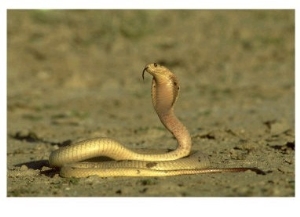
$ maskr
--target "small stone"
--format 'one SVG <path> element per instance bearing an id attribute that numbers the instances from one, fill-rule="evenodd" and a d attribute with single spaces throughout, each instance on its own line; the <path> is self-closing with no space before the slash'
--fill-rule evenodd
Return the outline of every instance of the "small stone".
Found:
<path id="1" fill-rule="evenodd" d="M 20 167 L 20 171 L 27 171 L 28 169 L 29 168 L 25 165 L 23 165 Z"/>

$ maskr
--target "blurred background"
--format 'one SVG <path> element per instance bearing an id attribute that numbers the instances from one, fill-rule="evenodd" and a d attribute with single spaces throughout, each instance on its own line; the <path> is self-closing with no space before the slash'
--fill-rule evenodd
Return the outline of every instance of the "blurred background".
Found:
<path id="1" fill-rule="evenodd" d="M 230 108 L 227 112 L 234 114 L 244 107 L 254 110 L 265 105 L 269 111 L 266 115 L 271 119 L 277 116 L 278 109 L 266 104 L 270 100 L 283 100 L 282 106 L 286 105 L 281 96 L 283 91 L 288 91 L 294 95 L 294 10 L 288 10 L 8 10 L 7 16 L 8 52 L 8 71 L 7 76 L 9 109 L 27 107 L 31 104 L 35 110 L 46 110 L 56 104 L 65 103 L 65 109 L 73 103 L 71 99 L 77 98 L 79 106 L 84 106 L 86 97 L 90 96 L 99 102 L 108 105 L 114 101 L 112 108 L 124 103 L 124 98 L 131 99 L 127 106 L 132 109 L 141 104 L 147 104 L 145 113 L 152 112 L 149 90 L 150 77 L 146 76 L 147 89 L 141 80 L 141 72 L 146 64 L 156 62 L 163 64 L 178 76 L 181 84 L 181 93 L 179 98 L 181 113 L 190 114 L 190 119 L 210 113 L 215 109 L 217 119 L 219 106 L 225 109 L 235 103 L 237 110 Z M 292 112 L 284 115 L 293 122 L 293 102 L 289 105 Z M 192 101 L 194 110 L 188 109 Z M 120 110 L 112 111 L 117 115 Z"/>

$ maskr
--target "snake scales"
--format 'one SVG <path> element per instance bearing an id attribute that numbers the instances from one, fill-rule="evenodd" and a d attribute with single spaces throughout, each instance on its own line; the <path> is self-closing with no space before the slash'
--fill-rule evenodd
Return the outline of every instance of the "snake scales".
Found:
<path id="1" fill-rule="evenodd" d="M 240 172 L 248 170 L 252 170 L 256 172 L 260 172 L 260 170 L 255 168 L 209 168 L 210 163 L 207 157 L 200 152 L 195 152 L 191 151 L 192 144 L 190 135 L 187 129 L 178 119 L 174 113 L 174 105 L 177 99 L 179 91 L 179 81 L 173 73 L 165 67 L 155 63 L 146 65 L 142 74 L 143 80 L 145 71 L 153 76 L 152 85 L 152 100 L 154 108 L 161 122 L 174 136 L 178 143 L 177 148 L 171 151 L 162 153 L 138 153 L 127 148 L 115 140 L 108 138 L 96 138 L 78 142 L 72 145 L 55 150 L 50 154 L 49 161 L 50 166 L 55 167 L 61 167 L 60 174 L 63 177 L 85 177 L 95 175 L 102 177 L 117 176 L 167 176 L 189 174 L 214 173 L 223 172 Z M 100 156 L 105 156 L 115 160 L 99 162 L 86 162 L 86 160 Z"/>

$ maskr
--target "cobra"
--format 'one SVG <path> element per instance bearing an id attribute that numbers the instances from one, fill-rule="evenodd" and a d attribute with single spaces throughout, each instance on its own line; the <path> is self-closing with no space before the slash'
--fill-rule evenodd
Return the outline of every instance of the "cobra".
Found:
<path id="1" fill-rule="evenodd" d="M 143 79 L 146 72 L 153 76 L 151 92 L 153 106 L 161 122 L 165 127 L 177 139 L 177 147 L 171 151 L 159 151 L 155 152 L 145 150 L 141 153 L 136 150 L 131 150 L 115 140 L 110 138 L 95 138 L 81 141 L 66 147 L 59 148 L 51 153 L 49 159 L 49 163 L 51 167 L 60 167 L 60 175 L 63 177 L 86 177 L 94 175 L 102 177 L 121 176 L 168 176 L 194 174 L 216 173 L 227 172 L 242 172 L 247 170 L 251 170 L 261 174 L 263 172 L 256 168 L 247 167 L 223 168 L 210 168 L 210 162 L 207 156 L 199 151 L 192 151 L 192 141 L 188 130 L 176 116 L 174 112 L 174 105 L 178 97 L 180 88 L 178 79 L 170 70 L 163 66 L 156 63 L 145 65 L 142 75 Z M 87 160 L 100 156 L 104 156 L 113 160 L 98 162 L 91 162 Z"/>

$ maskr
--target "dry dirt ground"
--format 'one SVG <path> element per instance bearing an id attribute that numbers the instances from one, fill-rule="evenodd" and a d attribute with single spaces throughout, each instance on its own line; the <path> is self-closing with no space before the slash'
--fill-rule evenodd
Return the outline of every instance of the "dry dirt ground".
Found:
<path id="1" fill-rule="evenodd" d="M 9 10 L 7 16 L 8 55 L 7 66 L 7 197 L 82 196 L 235 196 L 274 196 L 293 197 L 295 193 L 295 79 L 295 14 L 293 10 L 225 11 L 196 10 L 182 11 L 142 10 L 136 11 L 114 10 L 110 11 L 96 10 L 85 11 L 45 10 L 17 11 Z M 202 151 L 208 155 L 213 165 L 230 166 L 255 166 L 265 171 L 267 175 L 260 175 L 253 172 L 218 174 L 189 175 L 172 177 L 134 178 L 127 177 L 109 178 L 90 177 L 86 178 L 62 178 L 48 166 L 48 155 L 59 146 L 84 139 L 101 136 L 114 138 L 131 148 L 176 148 L 176 141 L 159 121 L 152 107 L 150 94 L 151 76 L 147 75 L 143 82 L 141 75 L 144 65 L 154 62 L 161 63 L 173 71 L 180 79 L 181 91 L 175 109 L 177 115 L 185 124 L 192 135 L 193 149 Z"/>

